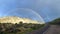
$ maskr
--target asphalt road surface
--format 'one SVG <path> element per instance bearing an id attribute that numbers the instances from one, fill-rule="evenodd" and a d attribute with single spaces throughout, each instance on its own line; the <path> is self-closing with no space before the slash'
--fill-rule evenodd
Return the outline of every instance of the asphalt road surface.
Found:
<path id="1" fill-rule="evenodd" d="M 42 34 L 60 34 L 60 26 L 58 25 L 50 25 L 50 27 Z"/>
<path id="2" fill-rule="evenodd" d="M 51 26 L 48 25 L 46 25 L 40 29 L 33 31 L 29 33 L 26 34 L 43 34 L 43 32 L 44 32 Z"/>

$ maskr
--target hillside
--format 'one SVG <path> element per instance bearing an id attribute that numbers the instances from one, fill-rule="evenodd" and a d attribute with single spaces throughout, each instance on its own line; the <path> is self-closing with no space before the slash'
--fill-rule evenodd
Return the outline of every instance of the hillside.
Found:
<path id="1" fill-rule="evenodd" d="M 27 18 L 23 18 L 14 16 L 10 16 L 6 17 L 1 17 L 0 19 L 0 23 L 14 23 L 12 24 L 19 23 L 21 21 L 24 23 L 28 23 L 39 24 L 44 24 L 42 22 L 38 22 L 38 21 Z"/>
<path id="2" fill-rule="evenodd" d="M 60 25 L 60 18 L 56 18 L 58 19 L 54 19 L 53 21 L 49 22 L 51 24 Z"/>

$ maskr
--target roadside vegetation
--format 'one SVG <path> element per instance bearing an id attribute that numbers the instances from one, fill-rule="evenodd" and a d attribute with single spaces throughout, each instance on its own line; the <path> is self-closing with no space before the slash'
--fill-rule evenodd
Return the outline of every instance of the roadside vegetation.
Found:
<path id="1" fill-rule="evenodd" d="M 49 24 L 56 25 L 60 25 L 60 18 L 58 18 L 54 20 L 50 22 L 49 23 Z"/>
<path id="2" fill-rule="evenodd" d="M 39 29 L 45 25 L 46 24 L 35 24 L 29 23 L 29 24 L 21 22 L 18 23 L 20 24 L 14 23 L 16 24 L 8 23 L 0 23 L 0 34 L 25 34 L 34 30 L 35 30 Z"/>

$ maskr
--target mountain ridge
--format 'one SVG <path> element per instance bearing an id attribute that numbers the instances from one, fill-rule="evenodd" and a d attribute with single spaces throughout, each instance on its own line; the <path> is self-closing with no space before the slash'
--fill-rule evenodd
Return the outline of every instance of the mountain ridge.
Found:
<path id="1" fill-rule="evenodd" d="M 0 19 L 0 23 L 14 23 L 12 24 L 19 23 L 21 21 L 24 23 L 28 23 L 39 24 L 43 24 L 43 23 L 38 21 L 27 18 L 23 18 L 15 16 L 7 16 L 5 17 L 1 17 Z"/>

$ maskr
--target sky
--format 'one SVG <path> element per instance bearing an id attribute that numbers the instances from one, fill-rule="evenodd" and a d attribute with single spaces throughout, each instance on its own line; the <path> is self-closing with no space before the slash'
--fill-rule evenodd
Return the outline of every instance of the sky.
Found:
<path id="1" fill-rule="evenodd" d="M 59 18 L 60 16 L 60 0 L 0 0 L 0 18 L 2 16 L 6 16 L 6 14 L 17 8 L 25 8 L 30 9 L 37 12 L 44 20 L 46 22 L 50 21 L 56 18 Z"/>

